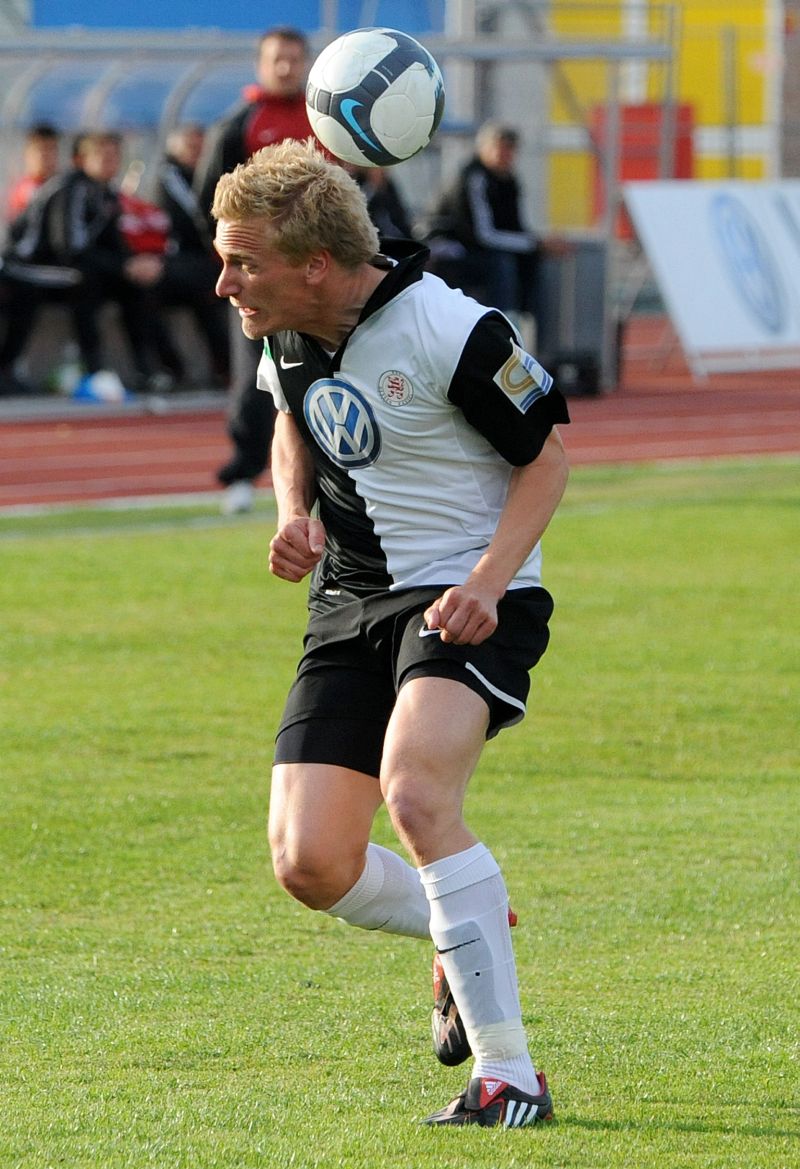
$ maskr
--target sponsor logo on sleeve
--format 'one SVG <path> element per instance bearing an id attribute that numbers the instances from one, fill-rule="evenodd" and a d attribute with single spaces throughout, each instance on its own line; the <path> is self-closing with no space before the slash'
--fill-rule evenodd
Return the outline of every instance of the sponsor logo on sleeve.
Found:
<path id="1" fill-rule="evenodd" d="M 493 380 L 519 411 L 524 414 L 538 398 L 545 396 L 553 386 L 553 379 L 534 357 L 529 354 L 516 344 L 512 344 L 512 353 L 494 376 Z"/>

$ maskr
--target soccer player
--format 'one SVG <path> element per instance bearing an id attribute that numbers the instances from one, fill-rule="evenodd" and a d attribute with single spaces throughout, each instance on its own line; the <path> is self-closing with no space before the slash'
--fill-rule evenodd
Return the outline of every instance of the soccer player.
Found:
<path id="1" fill-rule="evenodd" d="M 436 949 L 435 1049 L 444 1063 L 475 1059 L 467 1089 L 426 1123 L 517 1127 L 552 1117 L 546 1078 L 534 1069 L 522 1023 L 505 884 L 495 859 L 463 821 L 462 800 L 486 738 L 524 717 L 530 670 L 546 647 L 552 599 L 541 583 L 539 542 L 567 483 L 565 455 L 555 424 L 569 420 L 563 399 L 506 318 L 424 272 L 426 248 L 397 240 L 382 254 L 359 187 L 344 169 L 326 160 L 311 143 L 286 142 L 260 151 L 218 182 L 213 206 L 217 247 L 223 266 L 216 290 L 237 308 L 245 335 L 265 339 L 258 384 L 272 395 L 278 412 L 271 456 L 279 525 L 270 545 L 270 569 L 280 578 L 297 583 L 311 573 L 305 649 L 277 732 L 269 826 L 274 870 L 281 885 L 300 902 L 362 928 L 433 939 Z M 372 822 L 382 800 L 410 860 L 369 841 Z"/>

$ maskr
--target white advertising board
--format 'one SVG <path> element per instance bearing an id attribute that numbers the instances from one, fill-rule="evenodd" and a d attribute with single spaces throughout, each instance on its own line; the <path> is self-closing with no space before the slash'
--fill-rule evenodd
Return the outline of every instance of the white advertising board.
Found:
<path id="1" fill-rule="evenodd" d="M 800 368 L 800 180 L 765 182 L 734 181 L 712 182 L 676 181 L 630 182 L 623 187 L 625 201 L 691 368 L 695 374 L 749 369 Z"/>

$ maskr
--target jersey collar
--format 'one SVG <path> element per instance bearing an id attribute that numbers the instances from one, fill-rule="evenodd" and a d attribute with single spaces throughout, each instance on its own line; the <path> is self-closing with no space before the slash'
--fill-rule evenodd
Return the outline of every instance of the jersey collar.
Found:
<path id="1" fill-rule="evenodd" d="M 422 278 L 425 264 L 430 254 L 428 248 L 412 240 L 400 239 L 381 240 L 382 250 L 376 258 L 376 266 L 386 267 L 388 259 L 390 266 L 386 276 L 377 287 L 364 306 L 359 320 L 359 324 L 392 299 L 401 291 Z"/>

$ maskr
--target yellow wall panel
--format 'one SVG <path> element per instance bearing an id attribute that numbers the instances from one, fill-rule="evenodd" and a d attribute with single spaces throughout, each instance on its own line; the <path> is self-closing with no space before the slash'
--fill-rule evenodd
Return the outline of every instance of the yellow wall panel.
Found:
<path id="1" fill-rule="evenodd" d="M 551 120 L 556 124 L 570 124 L 576 121 L 576 112 L 572 97 L 577 98 L 578 105 L 582 108 L 590 107 L 607 99 L 609 89 L 608 66 L 600 61 L 564 61 L 553 67 L 551 86 L 552 99 L 551 110 Z"/>
<path id="2" fill-rule="evenodd" d="M 589 157 L 586 153 L 554 153 L 550 160 L 550 176 L 548 222 L 556 229 L 584 227 L 590 223 L 590 210 L 592 203 L 592 169 Z"/>
<path id="3" fill-rule="evenodd" d="M 770 175 L 769 142 L 776 63 L 775 47 L 770 43 L 777 0 L 673 0 L 677 14 L 677 58 L 674 63 L 672 97 L 678 102 L 692 104 L 695 124 L 695 172 L 699 178 L 741 177 L 759 179 Z M 554 127 L 585 126 L 594 107 L 605 102 L 609 92 L 609 66 L 601 62 L 563 62 L 554 68 L 551 92 L 551 120 Z M 584 226 L 592 221 L 594 160 L 588 150 L 577 148 L 572 153 L 563 150 L 552 155 L 549 185 L 551 220 L 555 226 Z M 581 4 L 553 0 L 550 12 L 552 30 L 562 38 L 609 39 L 625 36 L 631 9 L 624 0 Z M 756 134 L 763 131 L 764 153 L 741 156 L 732 163 L 719 144 L 731 126 L 745 127 Z M 651 65 L 639 70 L 640 101 L 660 102 L 668 90 L 666 68 L 661 65 Z M 663 38 L 667 24 L 662 0 L 642 0 L 647 3 L 649 35 Z"/>
<path id="4" fill-rule="evenodd" d="M 693 102 L 699 123 L 716 124 L 727 120 L 733 110 L 738 121 L 752 125 L 764 119 L 767 107 L 765 66 L 768 60 L 768 48 L 765 36 L 761 30 L 729 24 L 684 31 L 678 70 L 678 91 L 682 99 Z"/>
<path id="5" fill-rule="evenodd" d="M 727 159 L 713 156 L 707 156 L 698 160 L 696 171 L 696 178 L 703 180 L 719 180 L 734 177 L 738 179 L 757 180 L 762 180 L 768 177 L 767 170 L 763 158 L 756 156 L 738 156 L 736 163 L 736 176 L 731 176 Z"/>

